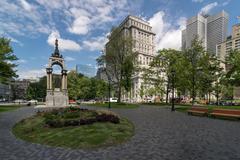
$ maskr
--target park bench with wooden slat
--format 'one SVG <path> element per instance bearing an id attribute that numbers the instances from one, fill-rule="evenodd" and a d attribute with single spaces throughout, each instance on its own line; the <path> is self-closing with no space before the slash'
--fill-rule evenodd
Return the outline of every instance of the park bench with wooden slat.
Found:
<path id="1" fill-rule="evenodd" d="M 228 109 L 213 109 L 211 113 L 209 114 L 213 117 L 220 117 L 231 118 L 235 118 L 240 119 L 240 110 Z"/>
<path id="2" fill-rule="evenodd" d="M 208 114 L 208 109 L 203 107 L 193 107 L 191 108 L 187 111 L 189 115 L 194 115 L 203 116 L 207 116 Z"/>

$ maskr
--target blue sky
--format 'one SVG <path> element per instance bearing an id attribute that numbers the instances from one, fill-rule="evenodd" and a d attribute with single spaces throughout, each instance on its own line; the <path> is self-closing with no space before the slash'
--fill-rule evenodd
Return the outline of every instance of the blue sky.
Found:
<path id="1" fill-rule="evenodd" d="M 54 42 L 55 38 L 59 38 L 59 45 L 61 53 L 65 58 L 68 71 L 75 68 L 76 64 L 81 64 L 81 66 L 89 66 L 81 68 L 88 68 L 96 69 L 96 63 L 95 59 L 99 56 L 107 40 L 106 36 L 113 26 L 117 25 L 129 14 L 139 16 L 150 22 L 156 35 L 156 43 L 157 49 L 168 48 L 172 48 L 179 49 L 181 45 L 181 31 L 185 26 L 186 19 L 195 15 L 200 12 L 214 14 L 224 9 L 230 14 L 229 27 L 229 34 L 232 25 L 238 22 L 236 17 L 240 15 L 240 0 L 0 0 L 0 35 L 12 39 L 12 45 L 15 53 L 19 58 L 17 70 L 20 78 L 35 78 L 45 75 L 45 68 L 49 57 L 54 49 Z"/>

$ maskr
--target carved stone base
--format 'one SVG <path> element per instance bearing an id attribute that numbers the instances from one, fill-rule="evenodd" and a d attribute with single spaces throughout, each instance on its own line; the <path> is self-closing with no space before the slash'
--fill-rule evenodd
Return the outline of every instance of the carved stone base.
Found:
<path id="1" fill-rule="evenodd" d="M 55 89 L 54 91 L 50 90 L 47 90 L 46 103 L 46 107 L 64 107 L 68 106 L 69 102 L 68 104 L 69 100 L 67 90 L 62 91 Z"/>

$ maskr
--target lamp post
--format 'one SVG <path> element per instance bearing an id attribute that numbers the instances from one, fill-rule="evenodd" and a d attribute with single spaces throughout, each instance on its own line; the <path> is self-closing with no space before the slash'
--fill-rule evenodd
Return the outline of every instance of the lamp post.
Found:
<path id="1" fill-rule="evenodd" d="M 174 94 L 175 90 L 175 73 L 176 75 L 175 70 L 172 70 L 172 104 L 171 111 L 175 111 L 175 106 L 174 102 L 175 98 Z"/>
<path id="2" fill-rule="evenodd" d="M 111 91 L 110 78 L 108 78 L 108 92 L 109 90 L 108 99 L 109 97 L 108 102 L 108 107 L 110 110 L 111 106 L 110 98 L 111 96 Z"/>
<path id="3" fill-rule="evenodd" d="M 105 72 L 107 76 L 108 82 L 108 107 L 110 110 L 111 106 L 110 98 L 111 96 L 111 85 L 110 80 L 111 82 L 110 77 L 110 75 L 108 73 L 107 68 L 105 68 Z"/>

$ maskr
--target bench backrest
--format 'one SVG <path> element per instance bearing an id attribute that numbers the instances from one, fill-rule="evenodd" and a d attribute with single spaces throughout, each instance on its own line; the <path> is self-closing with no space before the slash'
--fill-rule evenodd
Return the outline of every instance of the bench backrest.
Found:
<path id="1" fill-rule="evenodd" d="M 229 114 L 240 115 L 240 110 L 228 109 L 213 109 L 212 113 L 218 113 Z"/>

